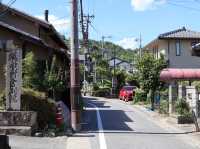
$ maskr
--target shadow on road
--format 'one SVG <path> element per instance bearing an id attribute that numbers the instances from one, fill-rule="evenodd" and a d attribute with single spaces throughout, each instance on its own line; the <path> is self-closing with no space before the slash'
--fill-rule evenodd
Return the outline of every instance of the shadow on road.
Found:
<path id="1" fill-rule="evenodd" d="M 104 101 L 100 101 L 93 98 L 87 98 L 86 102 L 86 108 L 89 108 L 89 110 L 86 110 L 83 115 L 84 118 L 83 123 L 83 131 L 88 132 L 86 131 L 94 132 L 99 130 L 98 127 L 97 121 L 96 110 L 92 105 L 88 104 L 87 103 L 89 102 L 95 105 L 99 108 L 99 110 L 101 117 L 104 131 L 134 131 L 125 123 L 129 122 L 133 122 L 126 114 L 123 110 L 114 110 L 110 109 L 110 106 L 105 105 L 105 103 Z"/>
<path id="2" fill-rule="evenodd" d="M 180 135 L 194 133 L 194 131 L 188 132 L 166 132 L 168 131 L 159 132 L 143 131 L 145 132 L 134 130 L 128 126 L 128 123 L 132 125 L 133 124 L 135 123 L 132 119 L 128 117 L 124 110 L 120 110 L 110 109 L 112 107 L 105 105 L 107 103 L 104 101 L 100 101 L 93 98 L 86 98 L 86 108 L 88 108 L 83 114 L 84 119 L 83 120 L 82 128 L 82 133 L 93 133 L 120 134 L 130 134 L 149 135 Z M 96 109 L 92 105 L 88 104 L 88 102 L 96 105 L 99 109 L 103 125 L 103 132 L 101 129 L 99 132 L 97 121 Z"/>

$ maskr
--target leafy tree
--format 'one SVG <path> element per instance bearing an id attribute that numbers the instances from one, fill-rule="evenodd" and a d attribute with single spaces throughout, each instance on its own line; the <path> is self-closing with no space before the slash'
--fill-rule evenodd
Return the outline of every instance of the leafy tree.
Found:
<path id="1" fill-rule="evenodd" d="M 160 59 L 155 59 L 152 54 L 146 53 L 141 57 L 143 58 L 138 58 L 136 63 L 136 67 L 138 71 L 138 77 L 141 88 L 145 91 L 146 94 L 150 93 L 150 98 L 151 102 L 152 110 L 154 110 L 154 98 L 156 90 L 160 88 L 161 84 L 160 79 L 159 81 L 160 71 L 163 69 L 167 66 L 166 63 L 166 62 L 162 56 L 161 57 Z"/>
<path id="2" fill-rule="evenodd" d="M 37 70 L 37 63 L 34 56 L 33 52 L 29 52 L 29 54 L 28 52 L 23 60 L 23 86 L 27 88 L 39 89 L 37 88 L 39 88 L 40 80 L 40 76 Z"/>
<path id="3" fill-rule="evenodd" d="M 67 81 L 65 77 L 62 77 L 62 73 L 64 70 L 64 68 L 60 66 L 58 68 L 57 61 L 56 56 L 54 55 L 50 64 L 50 65 L 46 63 L 46 65 L 45 78 L 43 82 L 46 87 L 47 90 L 53 93 L 53 97 L 55 98 L 55 92 L 61 92 L 65 90 L 67 85 Z"/>

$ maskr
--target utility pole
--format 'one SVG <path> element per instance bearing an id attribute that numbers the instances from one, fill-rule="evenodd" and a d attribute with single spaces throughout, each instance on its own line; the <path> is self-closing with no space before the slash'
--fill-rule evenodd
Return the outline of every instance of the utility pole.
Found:
<path id="1" fill-rule="evenodd" d="M 142 56 L 142 37 L 140 32 L 139 44 L 141 45 L 139 45 L 140 53 L 140 59 Z"/>
<path id="2" fill-rule="evenodd" d="M 116 49 L 114 49 L 114 72 L 112 78 L 112 96 L 115 97 L 116 95 L 116 84 L 117 86 L 116 82 L 117 84 L 116 77 Z"/>
<path id="3" fill-rule="evenodd" d="M 139 43 L 139 56 L 141 59 L 142 55 L 142 36 L 140 32 L 140 37 L 135 39 L 136 40 L 134 41 Z"/>
<path id="4" fill-rule="evenodd" d="M 85 95 L 86 85 L 86 67 L 88 64 L 87 57 L 88 59 L 90 55 L 90 51 L 88 46 L 89 42 L 89 26 L 91 22 L 91 19 L 95 18 L 94 17 L 94 15 L 84 15 L 83 10 L 83 1 L 81 0 L 80 1 L 81 12 L 80 17 L 80 23 L 82 34 L 83 40 L 84 56 L 85 57 L 84 62 L 84 93 Z"/>
<path id="5" fill-rule="evenodd" d="M 71 7 L 71 29 L 72 27 L 71 36 L 71 55 L 70 80 L 71 86 L 70 90 L 71 108 L 71 124 L 72 128 L 75 132 L 80 131 L 81 127 L 80 123 L 81 123 L 80 119 L 81 119 L 80 100 L 81 100 L 80 95 L 80 85 L 79 66 L 79 52 L 78 54 L 79 45 L 78 26 L 78 4 L 77 0 L 72 0 Z"/>
<path id="6" fill-rule="evenodd" d="M 104 51 L 105 53 L 104 48 L 105 39 L 108 38 L 112 38 L 112 36 L 102 36 L 102 58 L 104 58 Z"/>

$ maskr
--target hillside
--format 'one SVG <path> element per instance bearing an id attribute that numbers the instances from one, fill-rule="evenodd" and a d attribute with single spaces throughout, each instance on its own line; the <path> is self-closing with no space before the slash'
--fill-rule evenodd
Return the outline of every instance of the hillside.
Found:
<path id="1" fill-rule="evenodd" d="M 116 50 L 116 57 L 129 62 L 133 62 L 135 55 L 136 55 L 134 51 L 129 49 L 128 50 L 124 49 L 121 47 L 113 43 L 109 42 L 105 42 L 104 45 L 104 49 L 108 50 L 109 56 L 112 57 L 114 56 L 114 50 Z M 102 53 L 102 43 L 100 41 L 90 40 L 89 45 L 90 49 L 93 49 L 97 50 L 99 54 Z"/>
<path id="2" fill-rule="evenodd" d="M 136 52 L 130 49 L 125 49 L 120 46 L 117 45 L 111 42 L 105 42 L 104 45 L 104 49 L 106 49 L 108 51 L 109 55 L 109 57 L 113 57 L 114 55 L 114 50 L 116 50 L 116 57 L 129 62 L 133 62 L 136 55 Z M 91 40 L 89 42 L 89 49 L 91 49 L 91 51 L 96 50 L 100 56 L 102 52 L 102 45 L 101 41 Z M 82 54 L 84 53 L 83 49 L 80 49 L 80 52 L 78 53 Z M 67 45 L 71 45 L 69 43 L 69 40 L 66 40 Z M 80 45 L 82 45 L 82 41 L 80 41 Z"/>

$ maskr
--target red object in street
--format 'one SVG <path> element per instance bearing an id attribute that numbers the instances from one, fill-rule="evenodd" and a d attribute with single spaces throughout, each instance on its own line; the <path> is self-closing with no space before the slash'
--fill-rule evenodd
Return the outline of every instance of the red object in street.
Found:
<path id="1" fill-rule="evenodd" d="M 59 127 L 64 123 L 64 120 L 61 106 L 58 104 L 56 114 L 56 126 Z"/>
<path id="2" fill-rule="evenodd" d="M 134 86 L 124 86 L 120 91 L 119 95 L 119 99 L 122 100 L 126 101 L 126 102 L 134 100 L 133 99 L 134 94 L 135 96 L 135 91 L 133 91 L 137 88 Z"/>

